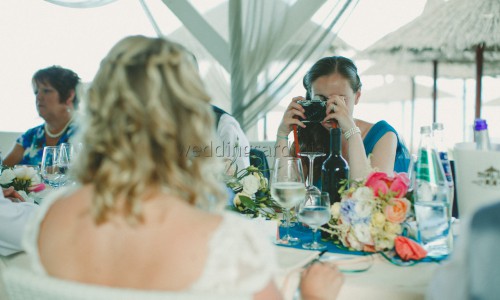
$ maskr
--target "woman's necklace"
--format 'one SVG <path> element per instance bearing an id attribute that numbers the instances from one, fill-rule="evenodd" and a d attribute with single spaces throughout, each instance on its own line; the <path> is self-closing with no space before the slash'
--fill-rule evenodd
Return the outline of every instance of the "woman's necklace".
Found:
<path id="1" fill-rule="evenodd" d="M 57 138 L 59 137 L 65 132 L 72 120 L 72 117 L 67 123 L 63 129 L 58 133 L 54 134 L 50 132 L 48 128 L 47 123 L 45 123 L 44 128 L 46 134 L 51 138 Z"/>

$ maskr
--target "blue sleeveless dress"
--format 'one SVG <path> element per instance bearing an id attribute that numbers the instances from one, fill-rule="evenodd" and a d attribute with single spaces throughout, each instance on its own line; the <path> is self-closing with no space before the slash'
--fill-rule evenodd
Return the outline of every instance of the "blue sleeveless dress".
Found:
<path id="1" fill-rule="evenodd" d="M 397 146 L 394 167 L 394 172 L 407 172 L 410 162 L 410 155 L 408 150 L 399 136 L 396 130 L 390 125 L 385 121 L 379 121 L 372 127 L 365 137 L 363 141 L 365 150 L 367 156 L 372 153 L 373 149 L 382 136 L 383 136 L 388 132 L 392 132 L 396 134 L 397 140 Z"/>

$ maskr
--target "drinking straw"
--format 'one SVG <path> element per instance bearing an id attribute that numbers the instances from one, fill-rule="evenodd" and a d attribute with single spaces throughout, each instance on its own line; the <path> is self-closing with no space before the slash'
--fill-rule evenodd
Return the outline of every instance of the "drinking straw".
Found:
<path id="1" fill-rule="evenodd" d="M 300 151 L 299 143 L 298 138 L 297 125 L 293 125 L 294 141 L 296 153 L 296 156 L 299 157 Z"/>

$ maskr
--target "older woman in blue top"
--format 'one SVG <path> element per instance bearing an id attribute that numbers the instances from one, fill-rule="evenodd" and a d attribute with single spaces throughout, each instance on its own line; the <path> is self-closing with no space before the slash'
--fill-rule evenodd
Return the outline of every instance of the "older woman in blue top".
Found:
<path id="1" fill-rule="evenodd" d="M 76 94 L 76 88 L 80 80 L 79 76 L 73 71 L 57 66 L 52 66 L 38 71 L 34 75 L 32 81 L 34 93 L 36 96 L 36 107 L 40 117 L 44 119 L 45 123 L 29 130 L 17 139 L 13 148 L 3 161 L 4 165 L 11 166 L 18 164 L 38 165 L 41 162 L 44 146 L 55 146 L 68 141 L 75 131 L 75 127 L 73 123 L 73 112 L 79 103 Z"/>
<path id="2" fill-rule="evenodd" d="M 355 65 L 350 59 L 340 56 L 333 56 L 320 59 L 310 69 L 304 77 L 303 84 L 306 91 L 306 98 L 300 96 L 294 97 L 285 112 L 277 133 L 277 146 L 287 147 L 287 138 L 294 124 L 298 126 L 298 137 L 301 151 L 317 151 L 329 153 L 329 130 L 334 124 L 338 124 L 344 134 L 342 142 L 342 155 L 348 161 L 350 168 L 350 178 L 356 179 L 365 177 L 370 170 L 369 161 L 372 167 L 389 174 L 393 172 L 407 172 L 410 159 L 408 151 L 394 128 L 383 120 L 373 124 L 353 117 L 354 107 L 360 101 L 362 85 Z M 307 99 L 320 99 L 325 101 L 325 118 L 319 123 L 305 123 L 300 120 L 306 118 L 304 109 L 297 101 Z M 321 163 L 319 158 L 315 165 L 315 173 L 320 173 Z M 286 154 L 281 151 L 277 151 L 278 156 Z M 314 178 L 320 178 L 319 174 L 315 174 Z M 366 158 L 370 156 L 370 161 Z"/>

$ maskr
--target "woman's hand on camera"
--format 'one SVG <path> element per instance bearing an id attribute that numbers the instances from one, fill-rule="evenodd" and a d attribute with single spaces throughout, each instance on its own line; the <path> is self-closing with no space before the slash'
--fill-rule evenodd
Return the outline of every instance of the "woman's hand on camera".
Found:
<path id="1" fill-rule="evenodd" d="M 347 100 L 345 96 L 336 96 L 338 95 L 330 97 L 327 101 L 326 106 L 326 116 L 322 123 L 326 129 L 333 127 L 333 121 L 336 120 L 340 128 L 345 131 L 355 126 L 354 121 L 347 105 Z"/>
<path id="2" fill-rule="evenodd" d="M 309 300 L 331 300 L 336 299 L 344 280 L 343 276 L 335 265 L 327 263 L 314 263 L 307 269 L 303 271 L 301 277 L 300 288 L 302 299 Z"/>
<path id="3" fill-rule="evenodd" d="M 300 121 L 298 117 L 305 119 L 306 117 L 304 113 L 305 111 L 303 107 L 296 102 L 301 100 L 305 100 L 305 98 L 301 96 L 293 98 L 291 102 L 288 106 L 284 114 L 281 122 L 278 129 L 278 135 L 283 136 L 287 136 L 293 130 L 292 125 L 297 125 L 303 128 L 307 126 L 302 122 Z"/>

